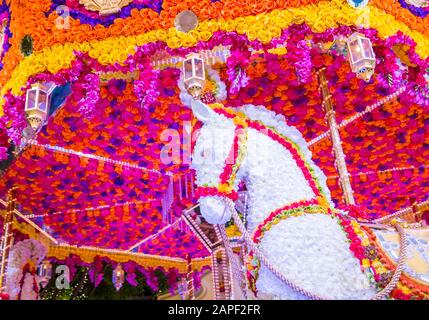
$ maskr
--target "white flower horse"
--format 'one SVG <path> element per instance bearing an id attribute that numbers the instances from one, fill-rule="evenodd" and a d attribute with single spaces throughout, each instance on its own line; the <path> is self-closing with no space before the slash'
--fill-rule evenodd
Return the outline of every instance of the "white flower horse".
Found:
<path id="1" fill-rule="evenodd" d="M 376 290 L 360 265 L 359 261 L 350 250 L 347 237 L 336 217 L 332 213 L 333 206 L 323 173 L 311 160 L 311 154 L 299 131 L 287 125 L 283 116 L 277 115 L 261 106 L 257 107 L 250 105 L 242 107 L 237 112 L 226 109 L 219 105 L 210 106 L 198 101 L 192 101 L 193 113 L 203 124 L 194 148 L 192 165 L 195 170 L 201 213 L 210 224 L 223 224 L 231 220 L 231 213 L 227 209 L 222 197 L 234 198 L 239 184 L 242 180 L 246 184 L 249 198 L 248 229 L 264 254 L 279 270 L 301 288 L 318 296 L 329 299 L 366 299 L 376 295 Z M 258 296 L 282 299 L 302 299 L 306 298 L 280 281 L 264 264 L 255 267 L 254 277 Z"/>

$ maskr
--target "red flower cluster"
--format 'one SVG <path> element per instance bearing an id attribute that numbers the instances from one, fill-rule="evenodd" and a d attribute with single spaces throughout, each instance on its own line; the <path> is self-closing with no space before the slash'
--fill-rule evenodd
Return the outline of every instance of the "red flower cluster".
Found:
<path id="1" fill-rule="evenodd" d="M 231 181 L 232 179 L 233 172 L 234 167 L 236 164 L 239 152 L 240 144 L 239 146 L 239 141 L 240 135 L 244 133 L 243 126 L 238 125 L 235 130 L 234 135 L 234 140 L 232 146 L 228 155 L 224 169 L 220 176 L 220 183 L 222 184 L 226 184 L 230 185 L 235 181 Z"/>
<path id="2" fill-rule="evenodd" d="M 0 300 L 9 300 L 10 298 L 8 294 L 6 293 L 0 293 Z"/>
<path id="3" fill-rule="evenodd" d="M 230 192 L 223 192 L 219 191 L 216 187 L 200 187 L 195 190 L 195 198 L 198 199 L 202 197 L 214 196 L 231 198 L 231 200 L 236 201 L 238 198 L 238 194 L 234 189 Z"/>
<path id="4" fill-rule="evenodd" d="M 346 234 L 348 239 L 350 240 L 350 250 L 352 251 L 356 258 L 358 258 L 360 262 L 361 261 L 366 258 L 365 257 L 365 250 L 360 239 L 356 233 L 355 232 L 350 220 L 348 220 L 343 217 L 339 215 L 338 214 L 338 219 Z"/>
<path id="5" fill-rule="evenodd" d="M 342 209 L 348 212 L 349 216 L 359 220 L 368 220 L 369 218 L 369 216 L 364 206 L 356 205 L 348 205 L 344 206 L 341 206 L 341 210 Z"/>

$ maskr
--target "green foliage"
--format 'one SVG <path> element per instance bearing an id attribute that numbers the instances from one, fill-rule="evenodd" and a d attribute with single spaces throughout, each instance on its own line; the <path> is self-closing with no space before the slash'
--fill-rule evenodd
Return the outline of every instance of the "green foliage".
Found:
<path id="1" fill-rule="evenodd" d="M 28 56 L 32 54 L 33 50 L 33 39 L 30 35 L 26 35 L 21 41 L 21 52 L 24 56 Z"/>
<path id="2" fill-rule="evenodd" d="M 159 269 L 155 270 L 159 285 L 159 291 L 155 292 L 147 285 L 145 277 L 140 272 L 136 272 L 136 280 L 139 284 L 135 287 L 129 284 L 126 280 L 120 290 L 117 292 L 112 282 L 113 267 L 109 264 L 105 264 L 103 271 L 103 279 L 96 288 L 88 279 L 88 267 L 79 267 L 73 280 L 70 284 L 70 289 L 57 289 L 55 283 L 56 279 L 55 274 L 50 280 L 46 287 L 41 291 L 40 295 L 43 300 L 155 300 L 158 295 L 168 291 L 168 287 L 167 278 L 163 271 Z"/>

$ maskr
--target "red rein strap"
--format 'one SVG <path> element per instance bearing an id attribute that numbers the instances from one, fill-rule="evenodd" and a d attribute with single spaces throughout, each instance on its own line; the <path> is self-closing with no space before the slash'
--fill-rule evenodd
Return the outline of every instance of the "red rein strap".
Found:
<path id="1" fill-rule="evenodd" d="M 230 150 L 227 157 L 223 172 L 220 174 L 219 179 L 220 183 L 218 187 L 206 187 L 202 186 L 197 188 L 195 194 L 195 198 L 198 199 L 204 196 L 213 196 L 226 197 L 234 201 L 238 200 L 238 193 L 234 189 L 235 175 L 240 167 L 237 164 L 237 160 L 239 155 L 240 141 L 241 136 L 247 133 L 244 127 L 240 124 L 236 126 L 234 134 L 234 139 Z"/>

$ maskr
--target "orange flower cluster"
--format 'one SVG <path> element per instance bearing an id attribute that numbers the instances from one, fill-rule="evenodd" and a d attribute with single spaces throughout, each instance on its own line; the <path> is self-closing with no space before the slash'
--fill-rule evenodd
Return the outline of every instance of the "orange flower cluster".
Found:
<path id="1" fill-rule="evenodd" d="M 193 10 L 202 21 L 213 19 L 232 19 L 269 12 L 273 10 L 304 6 L 316 3 L 320 0 L 295 0 L 291 1 L 281 0 L 225 0 L 213 2 L 209 0 L 165 0 L 162 4 L 162 9 L 159 14 L 151 9 L 132 9 L 129 17 L 116 19 L 114 23 L 107 27 L 100 25 L 92 26 L 88 24 L 83 24 L 77 19 L 69 18 L 69 28 L 63 29 L 57 27 L 62 19 L 55 10 L 46 16 L 45 12 L 50 12 L 52 0 L 29 0 L 27 1 L 10 1 L 10 7 L 12 18 L 11 25 L 12 39 L 10 39 L 12 47 L 6 54 L 4 58 L 5 69 L 0 73 L 0 84 L 4 84 L 10 77 L 12 72 L 22 58 L 20 51 L 20 42 L 25 35 L 31 35 L 34 41 L 34 51 L 38 52 L 45 48 L 66 43 L 82 43 L 94 40 L 101 40 L 113 37 L 124 37 L 146 33 L 151 30 L 166 29 L 174 26 L 174 19 L 179 12 L 188 9 Z M 429 17 L 421 18 L 415 16 L 407 10 L 401 7 L 397 1 L 373 0 L 371 4 L 394 16 L 398 20 L 403 22 L 411 28 L 425 35 L 429 35 L 429 31 L 425 26 L 429 25 Z"/>

